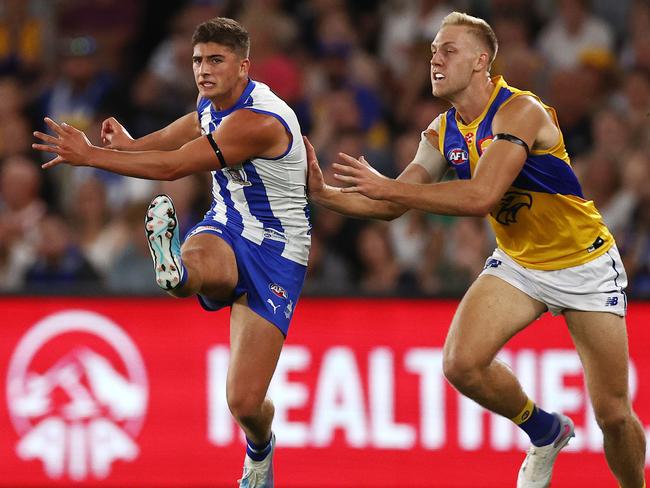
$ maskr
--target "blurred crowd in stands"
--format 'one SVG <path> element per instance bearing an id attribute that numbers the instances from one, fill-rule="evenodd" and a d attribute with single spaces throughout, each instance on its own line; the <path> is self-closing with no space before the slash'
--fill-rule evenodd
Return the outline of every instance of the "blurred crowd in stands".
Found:
<path id="1" fill-rule="evenodd" d="M 211 175 L 197 175 L 172 182 L 154 182 L 123 177 L 87 168 L 58 167 L 44 172 L 40 167 L 44 157 L 31 150 L 32 130 L 44 130 L 42 118 L 46 115 L 81 128 L 98 145 L 101 121 L 115 115 L 135 138 L 160 128 L 195 108 L 196 93 L 191 66 L 191 35 L 196 24 L 220 14 L 238 19 L 252 36 L 251 77 L 268 84 L 296 110 L 303 129 L 316 148 L 328 181 L 332 182 L 329 166 L 339 152 L 362 155 L 386 176 L 397 176 L 415 154 L 421 131 L 448 105 L 431 96 L 429 76 L 430 44 L 444 15 L 456 9 L 486 18 L 495 30 L 501 44 L 493 69 L 515 87 L 532 90 L 557 111 L 565 141 L 587 198 L 594 200 L 616 238 L 628 272 L 630 297 L 650 298 L 650 3 L 646 0 L 302 0 L 199 0 L 192 1 L 44 0 L 0 0 L 0 293 L 81 293 L 158 294 L 143 230 L 143 215 L 151 196 L 164 191 L 173 197 L 185 231 L 209 208 Z M 305 292 L 310 295 L 458 296 L 481 270 L 495 243 L 485 219 L 444 217 L 412 211 L 391 222 L 355 221 L 321 208 L 312 208 L 313 243 Z"/>

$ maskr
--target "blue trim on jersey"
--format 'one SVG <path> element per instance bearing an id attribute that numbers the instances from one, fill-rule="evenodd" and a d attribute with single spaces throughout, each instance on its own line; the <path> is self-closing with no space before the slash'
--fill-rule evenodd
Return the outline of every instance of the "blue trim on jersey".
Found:
<path id="1" fill-rule="evenodd" d="M 265 186 L 251 161 L 247 161 L 243 166 L 243 168 L 251 185 L 244 188 L 244 192 L 251 214 L 255 215 L 262 223 L 265 229 L 272 229 L 284 236 L 284 229 L 280 221 L 274 214 L 271 208 Z M 262 246 L 266 248 L 271 249 L 281 255 L 284 251 L 286 244 L 287 243 L 265 237 Z"/>
<path id="2" fill-rule="evenodd" d="M 475 142 L 477 153 L 479 157 L 482 155 L 481 142 L 487 139 L 491 139 L 493 134 L 492 131 L 492 121 L 499 108 L 507 99 L 511 97 L 513 93 L 505 87 L 501 87 L 491 106 L 489 108 L 484 118 L 480 123 L 476 133 Z"/>
<path id="3" fill-rule="evenodd" d="M 244 90 L 234 105 L 227 109 L 221 111 L 215 110 L 214 113 L 214 117 L 219 118 L 223 118 L 238 109 L 254 105 L 252 97 L 250 97 L 251 93 L 255 87 L 255 82 L 249 78 L 248 83 Z"/>
<path id="4" fill-rule="evenodd" d="M 220 111 L 217 110 L 209 99 L 202 97 L 198 100 L 197 109 L 200 124 L 201 120 L 201 114 L 209 105 L 210 109 L 211 119 L 209 123 L 209 133 L 214 132 L 223 118 L 238 109 L 250 106 L 253 104 L 253 100 L 250 95 L 256 85 L 253 80 L 249 79 L 246 87 L 234 105 L 227 109 Z"/>
<path id="5" fill-rule="evenodd" d="M 446 127 L 444 145 L 445 154 L 443 155 L 449 164 L 456 172 L 459 179 L 470 179 L 471 177 L 469 155 L 469 149 L 463 136 L 458 127 L 455 117 L 456 110 L 453 108 L 446 113 Z M 455 164 L 449 159 L 448 155 L 455 150 L 460 150 L 465 152 L 467 159 L 466 161 L 460 164 Z"/>
<path id="6" fill-rule="evenodd" d="M 521 189 L 544 193 L 568 195 L 573 195 L 583 199 L 582 190 L 575 174 L 569 165 L 564 161 L 550 154 L 536 155 L 527 158 L 524 166 L 512 185 Z"/>
<path id="7" fill-rule="evenodd" d="M 254 108 L 247 108 L 247 110 L 257 113 L 271 116 L 275 118 L 284 126 L 290 137 L 290 140 L 287 148 L 284 153 L 277 157 L 271 158 L 262 158 L 260 159 L 273 160 L 277 160 L 281 159 L 287 155 L 290 151 L 293 145 L 293 135 L 289 126 L 283 118 L 279 115 L 273 112 L 268 111 Z"/>
<path id="8" fill-rule="evenodd" d="M 543 193 L 569 195 L 584 198 L 581 187 L 573 170 L 566 162 L 550 154 L 532 155 L 527 158 L 523 167 L 512 185 L 520 189 Z M 466 142 L 458 126 L 456 119 L 456 111 L 454 107 L 446 113 L 446 127 L 444 144 L 445 158 L 450 166 L 456 170 L 459 179 L 471 179 L 471 167 L 469 161 L 469 153 Z M 514 94 L 505 87 L 501 87 L 477 129 L 475 139 L 475 144 L 479 158 L 482 153 L 480 143 L 485 140 L 492 137 L 492 121 L 501 105 Z M 468 162 L 460 164 L 454 164 L 450 156 L 453 150 L 467 151 Z"/>
<path id="9" fill-rule="evenodd" d="M 208 124 L 208 133 L 214 132 L 222 120 L 216 116 L 216 111 L 210 100 L 205 98 L 200 98 L 197 107 L 197 112 L 199 120 L 199 124 L 201 124 L 202 112 L 209 107 L 211 120 Z"/>

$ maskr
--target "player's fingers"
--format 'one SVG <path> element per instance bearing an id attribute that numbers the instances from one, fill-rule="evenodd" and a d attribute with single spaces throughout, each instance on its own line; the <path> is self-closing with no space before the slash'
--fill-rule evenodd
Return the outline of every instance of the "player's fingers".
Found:
<path id="1" fill-rule="evenodd" d="M 305 145 L 308 150 L 314 151 L 314 149 L 308 138 L 305 136 L 303 136 L 303 141 Z"/>
<path id="2" fill-rule="evenodd" d="M 62 130 L 66 133 L 71 134 L 78 133 L 82 132 L 80 130 L 64 122 L 61 125 Z"/>
<path id="3" fill-rule="evenodd" d="M 367 161 L 364 156 L 362 156 L 359 158 L 359 162 L 366 166 L 370 166 L 370 165 Z"/>
<path id="4" fill-rule="evenodd" d="M 361 163 L 355 158 L 345 153 L 338 153 L 339 158 L 347 164 L 351 166 L 359 166 Z"/>
<path id="5" fill-rule="evenodd" d="M 309 141 L 306 136 L 303 136 L 303 141 L 304 141 L 307 154 L 307 160 L 310 162 L 315 162 L 317 165 L 317 159 L 315 151 L 313 147 Z"/>
<path id="6" fill-rule="evenodd" d="M 48 117 L 45 117 L 44 120 L 47 125 L 56 133 L 59 135 L 64 135 L 65 133 L 61 127 L 52 119 Z"/>
<path id="7" fill-rule="evenodd" d="M 32 146 L 33 149 L 41 151 L 53 153 L 57 153 L 58 154 L 61 149 L 60 147 L 56 145 L 52 145 L 33 143 Z"/>
<path id="8" fill-rule="evenodd" d="M 43 133 L 39 131 L 34 131 L 33 134 L 36 138 L 40 139 L 45 142 L 51 143 L 56 145 L 59 140 L 59 139 L 48 134 Z"/>
<path id="9" fill-rule="evenodd" d="M 349 185 L 354 185 L 357 183 L 357 179 L 355 177 L 338 174 L 334 174 L 334 178 L 339 181 L 345 183 Z"/>
<path id="10" fill-rule="evenodd" d="M 350 176 L 358 174 L 356 169 L 346 165 L 338 163 L 333 163 L 332 168 L 338 172 L 340 174 L 346 175 Z"/>
<path id="11" fill-rule="evenodd" d="M 339 190 L 343 193 L 359 193 L 359 188 L 356 186 L 353 186 L 349 187 L 342 188 Z"/>
<path id="12" fill-rule="evenodd" d="M 61 163 L 65 162 L 65 159 L 60 156 L 58 156 L 53 159 L 45 163 L 41 166 L 43 169 L 47 169 L 57 165 Z"/>

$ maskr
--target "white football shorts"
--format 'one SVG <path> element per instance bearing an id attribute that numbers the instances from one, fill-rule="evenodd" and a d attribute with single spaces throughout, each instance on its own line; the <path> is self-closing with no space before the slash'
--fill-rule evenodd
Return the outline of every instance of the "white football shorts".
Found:
<path id="1" fill-rule="evenodd" d="M 565 309 L 583 311 L 610 312 L 620 316 L 626 316 L 627 299 L 624 290 L 627 285 L 627 277 L 617 248 L 614 244 L 606 253 L 587 263 L 563 269 L 547 271 L 526 268 L 517 263 L 498 247 L 487 260 L 481 275 L 492 275 L 500 278 L 535 299 L 545 304 L 553 315 L 560 315 Z"/>

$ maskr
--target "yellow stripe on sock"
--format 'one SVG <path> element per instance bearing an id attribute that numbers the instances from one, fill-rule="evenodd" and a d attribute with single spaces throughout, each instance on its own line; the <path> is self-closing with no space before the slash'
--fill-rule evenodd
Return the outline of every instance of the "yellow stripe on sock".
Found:
<path id="1" fill-rule="evenodd" d="M 511 419 L 515 424 L 519 425 L 529 419 L 533 412 L 535 405 L 532 399 L 528 398 L 527 402 L 523 409 L 518 415 Z"/>

